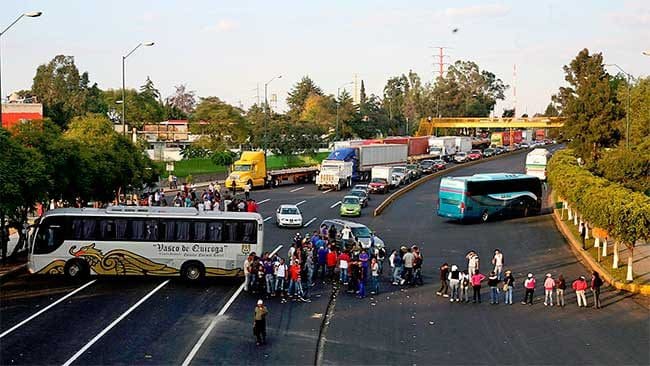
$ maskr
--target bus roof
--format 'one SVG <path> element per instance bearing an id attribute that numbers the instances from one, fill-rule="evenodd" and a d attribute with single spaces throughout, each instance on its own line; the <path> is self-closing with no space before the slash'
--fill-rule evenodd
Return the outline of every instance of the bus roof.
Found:
<path id="1" fill-rule="evenodd" d="M 71 216 L 94 216 L 117 217 L 121 216 L 130 217 L 167 217 L 171 216 L 178 217 L 192 217 L 215 218 L 248 219 L 262 220 L 260 213 L 238 212 L 208 211 L 199 211 L 195 208 L 171 207 L 128 206 L 111 206 L 99 209 L 95 208 L 60 208 L 47 211 L 44 216 L 56 215 Z"/>
<path id="2" fill-rule="evenodd" d="M 481 173 L 479 174 L 475 174 L 471 176 L 461 176 L 455 177 L 451 176 L 442 178 L 444 179 L 448 179 L 460 181 L 482 181 L 505 180 L 519 179 L 532 178 L 536 178 L 530 175 L 515 173 Z"/>

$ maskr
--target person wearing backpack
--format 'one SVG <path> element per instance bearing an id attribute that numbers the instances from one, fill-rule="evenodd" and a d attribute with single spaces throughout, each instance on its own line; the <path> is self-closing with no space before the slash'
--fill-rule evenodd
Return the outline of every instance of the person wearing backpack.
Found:
<path id="1" fill-rule="evenodd" d="M 597 271 L 593 271 L 592 273 L 591 284 L 591 288 L 594 298 L 594 308 L 599 309 L 601 308 L 600 295 L 600 289 L 603 284 L 603 280 L 602 279 Z"/>
<path id="2" fill-rule="evenodd" d="M 460 302 L 460 283 L 462 274 L 456 265 L 452 265 L 451 270 L 448 276 L 449 281 L 451 289 L 451 295 L 450 302 L 455 302 L 453 301 Z"/>
<path id="3" fill-rule="evenodd" d="M 515 282 L 515 280 L 510 270 L 506 270 L 505 273 L 503 289 L 504 293 L 504 303 L 510 305 L 512 305 L 512 297 L 513 289 Z"/>
<path id="4" fill-rule="evenodd" d="M 467 270 L 462 271 L 462 276 L 460 281 L 461 287 L 461 298 L 465 303 L 469 303 L 469 294 L 470 278 L 469 274 Z"/>

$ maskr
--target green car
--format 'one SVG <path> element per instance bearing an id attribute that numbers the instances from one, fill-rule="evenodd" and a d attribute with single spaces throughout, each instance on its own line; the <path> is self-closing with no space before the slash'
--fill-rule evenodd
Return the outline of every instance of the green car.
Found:
<path id="1" fill-rule="evenodd" d="M 340 216 L 361 216 L 361 202 L 358 196 L 346 196 L 341 200 L 340 211 Z"/>

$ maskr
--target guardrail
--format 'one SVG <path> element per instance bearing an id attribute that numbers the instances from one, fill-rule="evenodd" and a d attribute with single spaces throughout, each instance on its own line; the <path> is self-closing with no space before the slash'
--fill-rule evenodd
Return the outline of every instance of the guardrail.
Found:
<path id="1" fill-rule="evenodd" d="M 419 179 L 400 189 L 393 193 L 377 206 L 373 212 L 373 216 L 379 216 L 387 206 L 406 193 L 414 189 L 422 184 L 442 175 L 465 167 L 475 165 L 484 162 L 498 159 L 502 157 L 528 152 L 531 149 L 523 149 L 504 153 L 487 158 L 477 160 L 452 166 L 443 170 L 435 172 Z"/>

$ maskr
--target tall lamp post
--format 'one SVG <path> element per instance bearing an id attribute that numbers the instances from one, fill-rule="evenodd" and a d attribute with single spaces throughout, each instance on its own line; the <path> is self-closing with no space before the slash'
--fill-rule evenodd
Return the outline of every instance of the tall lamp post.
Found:
<path id="1" fill-rule="evenodd" d="M 268 86 L 273 80 L 282 78 L 282 75 L 279 75 L 272 78 L 267 82 L 264 85 L 264 95 L 265 109 L 264 130 L 264 135 L 263 148 L 266 153 L 267 145 L 267 128 L 268 120 L 270 116 L 270 109 L 269 107 L 267 95 L 268 91 Z"/>
<path id="2" fill-rule="evenodd" d="M 124 56 L 122 56 L 122 114 L 122 121 L 123 135 L 126 136 L 125 114 L 126 110 L 125 84 L 125 60 L 132 54 L 141 46 L 149 47 L 154 45 L 154 42 L 148 42 L 144 43 L 140 43 L 127 54 Z"/>
<path id="3" fill-rule="evenodd" d="M 347 82 L 337 88 L 336 112 L 336 140 L 338 140 L 339 136 L 339 119 L 340 93 L 340 89 L 353 84 L 353 82 Z"/>
<path id="4" fill-rule="evenodd" d="M 626 148 L 629 149 L 630 147 L 630 137 L 629 133 L 630 127 L 630 101 L 631 75 L 624 70 L 617 64 L 606 64 L 606 66 L 614 66 L 619 70 L 626 75 L 627 79 L 627 96 L 626 119 Z"/>
<path id="5" fill-rule="evenodd" d="M 29 17 L 33 18 L 41 16 L 42 12 L 38 11 L 36 12 L 28 12 L 22 14 L 17 18 L 8 26 L 0 32 L 0 41 L 3 35 L 14 25 L 21 19 L 24 17 Z M 0 58 L 0 126 L 2 126 L 2 73 L 2 69 L 1 56 Z"/>

